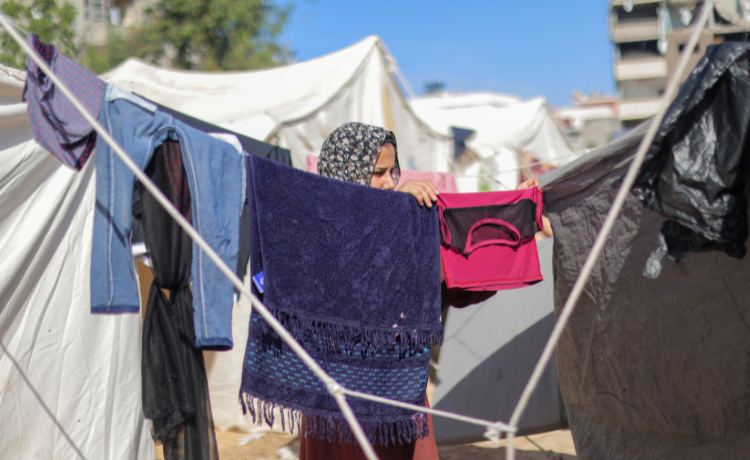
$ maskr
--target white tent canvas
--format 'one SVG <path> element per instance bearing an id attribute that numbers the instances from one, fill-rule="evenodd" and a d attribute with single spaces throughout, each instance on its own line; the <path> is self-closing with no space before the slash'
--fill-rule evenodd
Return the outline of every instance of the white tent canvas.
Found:
<path id="1" fill-rule="evenodd" d="M 464 165 L 462 171 L 456 171 L 457 184 L 460 192 L 478 192 L 478 176 L 484 175 L 489 177 L 488 184 L 492 190 L 514 189 L 518 184 L 519 152 L 526 152 L 539 161 L 556 166 L 560 166 L 574 159 L 575 155 L 567 139 L 555 120 L 545 98 L 539 97 L 524 101 L 512 96 L 493 93 L 443 94 L 415 98 L 409 102 L 415 113 L 435 131 L 444 135 L 452 135 L 451 126 L 476 131 L 467 143 L 467 148 L 476 154 L 479 161 Z"/>
<path id="2" fill-rule="evenodd" d="M 32 138 L 28 123 L 26 112 L 26 104 L 22 103 L 21 100 L 25 79 L 25 72 L 15 69 L 0 65 L 0 151 L 17 145 Z"/>
<path id="3" fill-rule="evenodd" d="M 0 274 L 0 414 L 0 459 L 65 458 L 151 460 L 155 454 L 148 426 L 142 412 L 140 368 L 140 315 L 91 315 L 90 310 L 90 264 L 95 198 L 95 170 L 92 160 L 79 173 L 69 169 L 31 138 L 24 104 L 20 100 L 25 73 L 0 66 L 0 253 L 3 259 Z"/>
<path id="4" fill-rule="evenodd" d="M 434 132 L 415 115 L 404 98 L 395 79 L 396 64 L 379 38 L 371 36 L 345 49 L 316 59 L 267 70 L 244 72 L 209 73 L 165 70 L 132 58 L 102 76 L 105 80 L 181 112 L 248 136 L 274 143 L 291 150 L 294 166 L 304 169 L 307 155 L 318 155 L 325 138 L 340 124 L 354 121 L 377 125 L 393 130 L 397 136 L 401 166 L 406 169 L 443 172 L 449 171 L 453 147 L 452 135 Z"/>

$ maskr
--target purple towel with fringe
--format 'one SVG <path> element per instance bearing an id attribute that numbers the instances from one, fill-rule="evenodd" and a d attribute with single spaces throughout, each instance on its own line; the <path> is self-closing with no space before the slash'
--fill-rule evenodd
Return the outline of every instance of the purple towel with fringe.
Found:
<path id="1" fill-rule="evenodd" d="M 262 294 L 254 282 L 253 291 L 327 373 L 348 389 L 424 406 L 430 348 L 443 340 L 440 319 L 440 245 L 437 208 L 423 208 L 409 195 L 400 192 L 384 191 L 319 176 L 250 155 L 247 166 L 252 276 L 263 273 Z M 256 313 L 251 318 L 244 362 L 240 398 L 244 413 L 250 412 L 257 423 L 273 423 L 273 408 L 281 409 L 284 429 L 295 430 L 304 415 L 307 435 L 323 439 L 352 441 L 352 434 L 336 403 L 324 385 Z M 426 414 L 354 398 L 347 398 L 372 444 L 409 443 L 429 435 Z"/>

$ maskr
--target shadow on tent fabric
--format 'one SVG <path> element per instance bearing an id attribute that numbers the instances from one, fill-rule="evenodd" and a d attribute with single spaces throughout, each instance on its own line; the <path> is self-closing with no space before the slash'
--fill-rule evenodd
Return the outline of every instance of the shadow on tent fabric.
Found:
<path id="1" fill-rule="evenodd" d="M 468 415 L 489 420 L 509 420 L 511 415 L 528 379 L 531 375 L 555 324 L 555 314 L 551 313 L 513 338 L 474 368 L 435 405 L 436 409 Z M 555 363 L 553 359 L 545 369 L 539 384 L 532 396 L 532 404 L 522 417 L 519 424 L 519 436 L 546 432 L 568 427 L 567 418 L 559 389 Z M 451 445 L 485 441 L 483 427 L 442 417 L 435 417 L 433 422 L 438 445 Z"/>

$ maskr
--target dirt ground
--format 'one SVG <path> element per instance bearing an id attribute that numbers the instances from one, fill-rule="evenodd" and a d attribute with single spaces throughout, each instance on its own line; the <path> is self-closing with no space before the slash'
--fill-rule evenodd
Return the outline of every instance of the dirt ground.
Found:
<path id="1" fill-rule="evenodd" d="M 258 433 L 249 436 L 254 439 L 248 439 L 248 433 L 216 431 L 219 448 L 219 456 L 221 460 L 295 460 L 298 444 L 296 436 L 274 432 Z M 543 452 L 531 442 L 524 437 L 516 440 L 517 460 L 572 460 L 577 458 L 569 430 L 560 430 L 553 432 L 530 436 L 531 440 L 548 452 Z M 487 443 L 443 447 L 439 447 L 439 455 L 441 460 L 501 460 L 506 458 L 503 440 L 499 449 L 494 449 Z M 157 447 L 157 459 L 163 459 L 161 449 Z"/>
<path id="2" fill-rule="evenodd" d="M 216 431 L 220 460 L 298 460 L 298 436 L 272 431 L 264 427 L 257 427 L 251 434 L 232 431 Z M 517 460 L 573 460 L 577 458 L 570 430 L 559 430 L 541 434 L 517 438 L 515 442 Z M 506 441 L 501 441 L 499 449 L 493 448 L 489 442 L 454 446 L 438 447 L 440 460 L 504 460 L 506 456 L 505 449 Z M 427 396 L 431 401 L 435 386 L 430 380 L 427 390 Z M 156 449 L 156 460 L 164 460 L 161 449 L 158 445 Z"/>

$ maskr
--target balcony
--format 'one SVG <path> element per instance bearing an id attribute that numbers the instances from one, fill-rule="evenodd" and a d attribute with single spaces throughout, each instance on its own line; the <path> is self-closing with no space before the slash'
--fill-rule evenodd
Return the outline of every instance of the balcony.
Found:
<path id="1" fill-rule="evenodd" d="M 620 120 L 637 120 L 649 118 L 657 113 L 662 99 L 660 98 L 651 98 L 647 99 L 621 100 L 619 104 L 619 116 Z"/>
<path id="2" fill-rule="evenodd" d="M 612 40 L 616 43 L 641 41 L 654 40 L 658 40 L 658 23 L 655 17 L 654 20 L 648 20 L 619 23 L 613 25 L 612 30 Z"/>
<path id="3" fill-rule="evenodd" d="M 619 81 L 626 80 L 637 80 L 659 78 L 666 77 L 668 72 L 667 61 L 665 57 L 656 57 L 652 58 L 628 59 L 617 61 L 614 66 L 614 71 L 615 79 Z"/>

